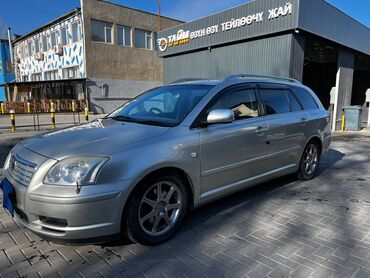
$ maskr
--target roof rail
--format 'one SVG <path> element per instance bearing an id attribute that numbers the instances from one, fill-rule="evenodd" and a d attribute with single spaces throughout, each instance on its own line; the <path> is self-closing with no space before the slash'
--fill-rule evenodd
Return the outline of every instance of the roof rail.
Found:
<path id="1" fill-rule="evenodd" d="M 237 79 L 246 78 L 254 78 L 269 79 L 273 79 L 277 80 L 286 81 L 294 83 L 300 83 L 299 81 L 295 79 L 282 77 L 272 76 L 257 75 L 247 74 L 233 74 L 235 75 L 231 75 L 225 78 L 224 81 L 229 81 Z"/>
<path id="2" fill-rule="evenodd" d="M 202 78 L 182 78 L 184 79 L 179 79 L 174 81 L 168 84 L 174 84 L 188 82 L 199 81 L 203 81 L 208 80 L 210 79 Z"/>

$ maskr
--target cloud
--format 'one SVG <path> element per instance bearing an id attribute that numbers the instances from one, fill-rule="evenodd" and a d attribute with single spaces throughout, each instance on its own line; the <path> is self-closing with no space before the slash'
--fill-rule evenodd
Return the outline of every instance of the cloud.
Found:
<path id="1" fill-rule="evenodd" d="M 175 4 L 171 3 L 166 3 L 164 11 L 168 16 L 182 20 L 189 21 L 197 19 L 218 12 L 249 2 L 251 0 L 178 0 Z"/>

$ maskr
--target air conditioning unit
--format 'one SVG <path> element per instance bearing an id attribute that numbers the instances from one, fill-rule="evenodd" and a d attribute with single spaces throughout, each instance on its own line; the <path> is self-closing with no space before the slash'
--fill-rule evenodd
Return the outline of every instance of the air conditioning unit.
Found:
<path id="1" fill-rule="evenodd" d="M 40 61 L 44 59 L 44 54 L 40 52 L 39 52 L 34 55 L 34 59 Z"/>
<path id="2" fill-rule="evenodd" d="M 63 56 L 63 47 L 61 46 L 54 46 L 54 52 L 56 55 Z"/>

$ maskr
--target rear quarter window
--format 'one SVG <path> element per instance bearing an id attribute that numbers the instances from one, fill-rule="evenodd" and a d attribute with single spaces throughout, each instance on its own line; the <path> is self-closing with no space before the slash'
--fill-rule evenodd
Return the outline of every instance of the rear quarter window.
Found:
<path id="1" fill-rule="evenodd" d="M 318 109 L 319 107 L 318 105 L 312 96 L 307 90 L 303 88 L 302 88 L 297 87 L 293 88 L 295 94 L 299 99 L 305 110 L 314 109 Z"/>

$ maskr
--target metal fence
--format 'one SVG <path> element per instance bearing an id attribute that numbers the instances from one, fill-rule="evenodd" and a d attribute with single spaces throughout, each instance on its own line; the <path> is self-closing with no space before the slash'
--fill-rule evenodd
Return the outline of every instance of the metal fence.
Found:
<path id="1" fill-rule="evenodd" d="M 43 99 L 39 100 L 33 99 L 35 100 L 29 100 L 21 102 L 8 102 L 0 103 L 0 114 L 8 114 L 12 111 L 17 114 L 45 113 L 49 113 L 53 110 L 58 113 L 61 112 L 75 112 L 79 111 L 81 112 L 85 110 L 88 106 L 86 100 L 57 99 L 55 100 Z"/>
<path id="2" fill-rule="evenodd" d="M 37 113 L 39 112 L 33 113 L 19 114 L 13 113 L 0 115 L 0 130 L 7 131 L 5 130 L 13 131 L 13 132 L 19 129 L 26 130 L 35 130 L 61 128 L 63 127 L 77 125 L 89 121 L 89 114 L 84 112 L 76 111 L 77 112 L 63 113 L 65 112 Z"/>

